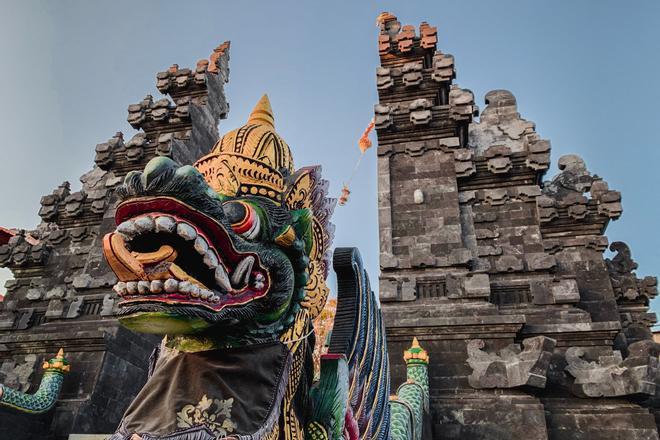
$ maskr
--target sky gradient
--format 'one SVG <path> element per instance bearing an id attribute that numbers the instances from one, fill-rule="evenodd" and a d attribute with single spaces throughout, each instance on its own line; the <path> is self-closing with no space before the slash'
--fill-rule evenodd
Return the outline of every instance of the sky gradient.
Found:
<path id="1" fill-rule="evenodd" d="M 639 266 L 638 275 L 660 275 L 660 239 L 657 233 L 660 147 L 653 127 L 659 127 L 660 75 L 660 2 L 654 1 L 444 1 L 355 2 L 285 1 L 68 1 L 0 0 L 0 49 L 2 68 L 0 72 L 0 122 L 2 163 L 0 173 L 0 226 L 32 228 L 38 224 L 39 199 L 67 179 L 75 190 L 80 188 L 78 177 L 93 166 L 94 146 L 121 130 L 128 140 L 135 132 L 126 121 L 126 107 L 141 100 L 148 93 L 158 96 L 154 75 L 174 63 L 190 68 L 222 41 L 231 39 L 230 82 L 226 90 L 231 106 L 229 118 L 220 124 L 221 134 L 243 124 L 260 95 L 268 92 L 275 113 L 277 130 L 291 146 L 297 167 L 321 163 L 334 195 L 338 194 L 360 153 L 355 142 L 371 117 L 376 101 L 375 70 L 378 63 L 376 16 L 385 9 L 397 15 L 402 23 L 418 25 L 422 20 L 438 27 L 438 48 L 455 56 L 458 84 L 473 91 L 481 108 L 486 91 L 502 88 L 513 91 L 522 117 L 535 122 L 541 137 L 551 140 L 553 164 L 545 179 L 549 180 L 557 172 L 556 161 L 562 155 L 575 152 L 584 158 L 588 168 L 623 193 L 623 218 L 610 224 L 607 235 L 611 241 L 627 241 Z M 335 209 L 334 222 L 337 227 L 335 246 L 359 246 L 375 287 L 378 273 L 378 245 L 375 149 L 368 151 L 352 184 L 353 195 L 348 205 Z"/>

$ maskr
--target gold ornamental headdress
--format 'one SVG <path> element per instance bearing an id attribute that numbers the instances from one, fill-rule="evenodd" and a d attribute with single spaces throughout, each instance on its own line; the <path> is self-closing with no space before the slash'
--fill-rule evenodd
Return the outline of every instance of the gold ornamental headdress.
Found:
<path id="1" fill-rule="evenodd" d="M 265 197 L 291 211 L 304 210 L 310 218 L 309 229 L 304 235 L 310 261 L 308 268 L 309 280 L 306 286 L 306 295 L 301 304 L 308 309 L 312 319 L 323 309 L 329 291 L 325 282 L 329 268 L 330 257 L 329 250 L 335 227 L 329 222 L 336 200 L 327 198 L 328 182 L 321 178 L 321 166 L 304 167 L 296 171 L 289 146 L 275 130 L 274 117 L 268 97 L 264 95 L 253 109 L 246 124 L 225 134 L 215 145 L 210 153 L 196 162 L 195 166 L 204 176 L 210 187 L 220 194 L 230 197 L 253 196 Z"/>

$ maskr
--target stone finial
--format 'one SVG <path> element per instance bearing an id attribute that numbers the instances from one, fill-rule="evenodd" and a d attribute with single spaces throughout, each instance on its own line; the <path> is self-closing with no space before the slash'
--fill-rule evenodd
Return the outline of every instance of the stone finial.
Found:
<path id="1" fill-rule="evenodd" d="M 230 41 L 225 41 L 215 48 L 209 58 L 208 72 L 217 74 L 224 70 L 224 64 L 226 64 L 228 56 L 228 52 L 230 47 Z"/>
<path id="2" fill-rule="evenodd" d="M 448 82 L 455 78 L 454 59 L 453 55 L 448 54 L 444 54 L 440 52 L 436 52 L 433 58 L 433 61 L 431 77 L 434 81 L 439 82 Z"/>
<path id="3" fill-rule="evenodd" d="M 388 12 L 383 12 L 379 14 L 376 20 L 377 25 L 381 28 L 381 32 L 391 37 L 395 36 L 399 31 L 401 29 L 401 25 L 396 16 Z"/>
<path id="4" fill-rule="evenodd" d="M 437 27 L 431 26 L 425 21 L 420 24 L 419 28 L 420 34 L 420 47 L 424 49 L 435 49 L 437 42 Z"/>
<path id="5" fill-rule="evenodd" d="M 639 265 L 632 259 L 631 252 L 628 245 L 620 241 L 611 243 L 609 250 L 618 253 L 611 259 L 605 260 L 617 301 L 641 301 L 646 304 L 657 295 L 657 279 L 654 277 L 646 277 L 642 279 L 637 278 L 635 271 Z"/>
<path id="6" fill-rule="evenodd" d="M 456 121 L 464 121 L 471 122 L 473 117 L 477 115 L 479 111 L 477 106 L 474 101 L 474 95 L 471 90 L 460 88 L 457 84 L 452 84 L 449 93 L 450 118 Z"/>
<path id="7" fill-rule="evenodd" d="M 545 182 L 543 186 L 543 194 L 555 199 L 558 205 L 568 209 L 568 215 L 576 220 L 581 220 L 587 217 L 588 211 L 587 206 L 588 200 L 583 194 L 591 191 L 591 199 L 597 202 L 597 214 L 613 219 L 618 219 L 622 215 L 621 197 L 620 193 L 609 189 L 607 183 L 597 176 L 589 172 L 584 161 L 580 156 L 572 154 L 559 157 L 558 166 L 561 171 L 549 182 Z"/>

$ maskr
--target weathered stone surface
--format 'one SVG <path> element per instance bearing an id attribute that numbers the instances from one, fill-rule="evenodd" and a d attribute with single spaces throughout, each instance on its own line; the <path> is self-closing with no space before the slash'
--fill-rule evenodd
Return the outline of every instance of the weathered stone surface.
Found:
<path id="1" fill-rule="evenodd" d="M 566 352 L 566 358 L 567 362 L 566 371 L 575 378 L 572 389 L 578 396 L 599 397 L 612 397 L 642 394 L 655 395 L 655 380 L 658 373 L 658 355 L 653 356 L 643 350 L 638 350 L 635 344 L 643 344 L 643 342 L 637 342 L 628 347 L 631 354 L 623 361 L 620 351 L 613 351 L 612 355 L 606 356 L 599 356 L 597 361 L 588 361 L 584 359 L 586 353 L 584 349 L 577 347 L 570 347 Z"/>
<path id="2" fill-rule="evenodd" d="M 468 355 L 467 361 L 472 369 L 472 374 L 468 377 L 470 386 L 477 389 L 490 388 L 511 388 L 526 385 L 540 388 L 544 388 L 546 384 L 546 372 L 556 343 L 553 339 L 542 336 L 522 340 L 523 349 L 517 344 L 512 344 L 500 350 L 496 353 L 489 353 L 484 350 L 485 344 L 483 340 L 479 339 L 469 341 L 467 345 Z"/>

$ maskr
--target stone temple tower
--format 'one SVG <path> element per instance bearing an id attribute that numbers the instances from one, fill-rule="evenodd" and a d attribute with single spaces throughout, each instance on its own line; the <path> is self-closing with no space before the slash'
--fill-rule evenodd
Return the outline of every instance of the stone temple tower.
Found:
<path id="1" fill-rule="evenodd" d="M 581 157 L 572 155 L 559 158 L 559 173 L 550 182 L 542 180 L 550 165 L 550 143 L 536 132 L 535 124 L 520 117 L 514 95 L 506 90 L 489 91 L 480 117 L 472 92 L 456 85 L 454 56 L 436 50 L 437 29 L 424 22 L 419 27 L 401 26 L 396 17 L 384 12 L 379 18 L 378 47 L 381 61 L 375 76 L 380 101 L 375 107 L 375 121 L 378 137 L 378 197 L 381 268 L 379 288 L 390 353 L 400 353 L 413 336 L 429 351 L 430 419 L 434 438 L 461 439 L 657 439 L 658 375 L 658 344 L 653 343 L 649 328 L 656 320 L 647 307 L 657 293 L 655 277 L 637 278 L 627 245 L 617 241 L 609 247 L 618 254 L 611 260 L 603 258 L 609 240 L 603 235 L 609 222 L 622 216 L 621 196 L 601 178 L 590 173 Z M 405 380 L 404 362 L 392 356 L 393 384 Z"/>

